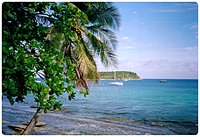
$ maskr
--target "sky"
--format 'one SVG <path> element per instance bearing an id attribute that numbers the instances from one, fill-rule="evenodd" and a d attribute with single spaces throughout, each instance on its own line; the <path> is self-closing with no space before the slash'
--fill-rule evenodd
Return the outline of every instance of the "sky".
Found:
<path id="1" fill-rule="evenodd" d="M 198 7 L 197 3 L 188 2 L 149 2 L 151 3 L 143 2 L 117 2 L 113 3 L 119 10 L 121 17 L 121 25 L 119 29 L 116 33 L 118 40 L 118 45 L 115 52 L 117 56 L 118 62 L 117 69 L 113 67 L 106 68 L 97 59 L 97 66 L 99 71 L 130 71 L 135 72 L 142 78 L 182 79 L 198 79 Z"/>

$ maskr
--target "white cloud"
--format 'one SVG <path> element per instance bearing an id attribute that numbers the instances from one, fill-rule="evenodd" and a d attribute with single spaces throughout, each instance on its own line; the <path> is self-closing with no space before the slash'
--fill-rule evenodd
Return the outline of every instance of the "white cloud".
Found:
<path id="1" fill-rule="evenodd" d="M 174 78 L 197 78 L 198 74 L 197 76 L 198 68 L 197 70 L 198 63 L 194 61 L 195 62 L 186 62 L 183 60 L 173 60 L 165 59 L 162 59 L 158 60 L 148 60 L 142 63 L 138 66 L 137 65 L 137 70 L 143 73 L 146 77 L 153 76 L 154 78 L 157 77 Z"/>
<path id="2" fill-rule="evenodd" d="M 188 28 L 191 29 L 197 29 L 198 27 L 198 25 L 196 24 L 193 25 Z"/>
<path id="3" fill-rule="evenodd" d="M 173 13 L 179 11 L 175 9 L 161 9 L 163 10 L 159 10 L 156 12 L 167 13 Z"/>
<path id="4" fill-rule="evenodd" d="M 157 10 L 157 12 L 164 13 L 168 13 L 183 12 L 187 12 L 192 10 L 196 10 L 198 13 L 197 8 L 198 10 L 198 5 L 197 4 L 193 2 L 194 3 L 190 2 L 191 3 L 187 2 L 185 3 L 183 2 L 181 3 L 176 3 L 173 5 L 169 7 L 167 8 L 169 9 L 163 9 Z"/>
<path id="5" fill-rule="evenodd" d="M 198 6 L 198 4 L 194 2 L 188 2 L 184 3 L 186 2 L 180 2 L 182 3 L 178 3 L 174 4 L 174 7 L 179 8 L 181 8 L 185 10 L 197 10 Z"/>
<path id="6" fill-rule="evenodd" d="M 183 50 L 187 52 L 197 52 L 198 48 L 197 50 L 197 47 L 187 46 L 189 47 L 185 47 Z"/>
<path id="7" fill-rule="evenodd" d="M 118 48 L 123 49 L 135 49 L 137 47 L 133 46 L 121 46 Z"/>
<path id="8" fill-rule="evenodd" d="M 192 23 L 185 25 L 180 28 L 185 28 L 191 30 L 199 28 L 198 27 L 198 25 L 193 23 Z"/>
<path id="9" fill-rule="evenodd" d="M 137 14 L 138 12 L 137 11 L 133 11 L 133 14 Z"/>
<path id="10" fill-rule="evenodd" d="M 198 38 L 198 23 L 189 23 L 191 24 L 186 24 L 188 25 L 181 26 L 181 28 L 186 29 L 190 31 L 193 31 L 194 36 L 197 40 Z"/>
<path id="11" fill-rule="evenodd" d="M 121 38 L 122 40 L 126 40 L 130 38 L 127 36 Z"/>

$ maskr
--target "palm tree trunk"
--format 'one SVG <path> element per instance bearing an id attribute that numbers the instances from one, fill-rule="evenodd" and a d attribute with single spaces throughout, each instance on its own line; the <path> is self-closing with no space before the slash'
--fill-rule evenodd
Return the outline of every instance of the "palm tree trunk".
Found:
<path id="1" fill-rule="evenodd" d="M 35 126 L 38 121 L 38 120 L 42 115 L 40 108 L 39 107 L 31 120 L 25 129 L 21 134 L 24 135 L 31 135 Z"/>

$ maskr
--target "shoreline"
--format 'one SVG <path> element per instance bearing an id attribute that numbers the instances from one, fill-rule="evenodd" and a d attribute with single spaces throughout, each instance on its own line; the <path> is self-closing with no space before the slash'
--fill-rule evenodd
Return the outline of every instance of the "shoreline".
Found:
<path id="1" fill-rule="evenodd" d="M 39 120 L 40 122 L 44 122 L 47 124 L 43 127 L 36 127 L 34 130 L 33 135 L 148 135 L 169 134 L 171 135 L 176 134 L 171 131 L 167 130 L 164 128 L 159 128 L 151 126 L 145 125 L 141 125 L 136 122 L 135 124 L 131 126 L 121 123 L 122 122 L 107 119 L 107 121 L 104 117 L 104 120 L 87 118 L 78 118 L 70 117 L 63 115 L 65 113 L 55 113 L 49 112 L 51 113 L 44 114 Z M 12 114 L 13 119 L 16 115 L 20 115 L 25 112 L 26 116 L 23 120 L 23 122 L 21 120 L 12 122 L 5 119 L 2 128 L 2 133 L 5 135 L 16 135 L 17 132 L 14 131 L 6 126 L 12 123 L 16 123 L 21 124 L 24 122 L 27 122 L 28 118 L 30 120 L 31 116 L 34 114 L 33 110 L 36 110 L 32 108 L 31 111 L 27 110 L 23 110 L 17 109 L 13 110 L 16 112 Z M 3 111 L 3 117 L 10 112 L 9 110 L 7 111 Z M 51 121 L 48 120 L 51 119 Z"/>
<path id="2" fill-rule="evenodd" d="M 132 121 L 127 119 L 107 117 L 94 118 L 84 117 L 77 117 L 70 113 L 70 111 L 66 113 L 59 111 L 57 112 L 50 112 L 42 116 L 38 121 L 46 123 L 46 125 L 42 127 L 35 127 L 33 135 L 178 135 L 183 134 L 179 131 L 170 130 L 165 126 L 165 123 L 160 122 L 152 121 L 152 124 L 145 123 L 138 121 Z M 8 125 L 15 125 L 13 124 L 19 125 L 26 122 L 30 120 L 36 110 L 35 108 L 30 108 L 26 103 L 24 107 L 16 107 L 3 105 L 3 111 L 2 116 L 3 114 L 2 121 L 3 119 L 2 128 L 2 133 L 5 135 L 17 135 L 17 132 L 9 128 L 8 129 Z M 29 109 L 26 108 L 29 107 Z"/>
<path id="3" fill-rule="evenodd" d="M 114 80 L 125 81 L 125 80 L 129 81 L 134 80 L 145 80 L 143 79 L 98 79 L 101 80 Z"/>

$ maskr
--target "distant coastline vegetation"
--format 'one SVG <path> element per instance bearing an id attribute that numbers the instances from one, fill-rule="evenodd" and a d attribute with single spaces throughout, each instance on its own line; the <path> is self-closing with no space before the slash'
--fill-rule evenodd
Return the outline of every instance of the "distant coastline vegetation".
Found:
<path id="1" fill-rule="evenodd" d="M 138 74 L 133 72 L 127 71 L 113 71 L 109 72 L 99 72 L 100 76 L 100 79 L 112 79 L 127 80 L 135 80 L 142 79 L 137 75 Z"/>

